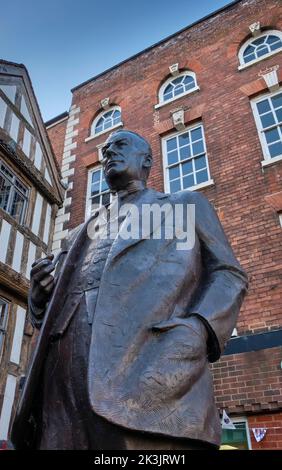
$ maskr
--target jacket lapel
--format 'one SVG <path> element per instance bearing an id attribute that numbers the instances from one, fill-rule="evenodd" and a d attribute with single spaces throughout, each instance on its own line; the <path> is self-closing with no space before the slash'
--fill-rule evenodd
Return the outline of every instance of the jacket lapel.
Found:
<path id="1" fill-rule="evenodd" d="M 166 199 L 170 196 L 167 194 L 162 194 L 150 189 L 144 191 L 142 195 L 137 200 L 132 202 L 133 207 L 133 211 L 127 211 L 125 218 L 120 227 L 112 246 L 106 263 L 105 268 L 116 258 L 122 254 L 125 250 L 145 239 L 149 239 L 153 231 L 157 229 L 163 223 L 165 216 L 164 212 L 161 215 L 160 221 L 157 225 L 148 224 L 142 232 L 142 207 L 146 204 L 150 205 L 155 203 L 161 206 L 164 203 L 159 200 L 166 202 Z"/>

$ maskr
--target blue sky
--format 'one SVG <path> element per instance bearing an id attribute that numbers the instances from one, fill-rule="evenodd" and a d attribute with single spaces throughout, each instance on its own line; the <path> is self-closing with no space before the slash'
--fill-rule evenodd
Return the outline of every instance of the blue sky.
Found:
<path id="1" fill-rule="evenodd" d="M 25 64 L 30 74 L 43 117 L 45 121 L 70 108 L 71 97 L 70 89 L 95 75 L 168 36 L 210 13 L 228 4 L 232 0 L 130 0 L 50 0 L 12 0 L 8 1 L 0 0 L 2 7 L 0 34 L 0 58 Z"/>

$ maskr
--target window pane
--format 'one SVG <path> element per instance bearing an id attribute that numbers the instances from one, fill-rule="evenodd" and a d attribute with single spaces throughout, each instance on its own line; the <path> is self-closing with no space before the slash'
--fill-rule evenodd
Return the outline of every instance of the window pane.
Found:
<path id="1" fill-rule="evenodd" d="M 91 185 L 91 196 L 93 196 L 99 193 L 100 191 L 100 183 L 98 182 L 99 183 L 95 183 Z"/>
<path id="2" fill-rule="evenodd" d="M 164 101 L 171 99 L 173 96 L 172 92 L 168 92 L 170 93 L 166 93 L 164 96 Z"/>
<path id="3" fill-rule="evenodd" d="M 5 177 L 0 174 L 0 207 L 5 210 L 7 210 L 8 200 L 11 189 L 11 185 Z"/>
<path id="4" fill-rule="evenodd" d="M 0 299 L 0 329 L 3 331 L 7 330 L 6 329 L 7 321 L 8 303 L 6 302 L 2 299 Z"/>
<path id="5" fill-rule="evenodd" d="M 182 164 L 182 171 L 183 175 L 186 175 L 193 172 L 192 161 L 189 161 Z"/>
<path id="6" fill-rule="evenodd" d="M 260 117 L 263 128 L 265 128 L 271 126 L 275 124 L 275 120 L 273 116 L 272 112 L 271 112 L 261 116 Z"/>
<path id="7" fill-rule="evenodd" d="M 182 85 L 177 87 L 174 89 L 174 95 L 176 96 L 181 94 L 184 93 L 184 89 Z"/>
<path id="8" fill-rule="evenodd" d="M 103 129 L 102 125 L 98 126 L 96 126 L 95 131 L 95 133 L 98 133 L 102 131 Z"/>
<path id="9" fill-rule="evenodd" d="M 271 157 L 275 157 L 281 155 L 282 155 L 282 144 L 281 142 L 277 142 L 277 143 L 270 145 L 269 146 L 269 150 Z"/>
<path id="10" fill-rule="evenodd" d="M 168 159 L 168 165 L 170 165 L 178 162 L 178 153 L 177 151 L 173 151 L 175 152 L 168 153 L 167 157 Z"/>
<path id="11" fill-rule="evenodd" d="M 184 80 L 183 81 L 184 84 L 187 85 L 193 84 L 194 86 L 194 78 L 190 76 L 185 76 Z"/>
<path id="12" fill-rule="evenodd" d="M 282 47 L 282 42 L 280 41 L 275 43 L 274 43 L 270 45 L 271 52 L 272 51 L 273 51 Z"/>
<path id="13" fill-rule="evenodd" d="M 95 196 L 97 197 L 94 197 L 90 200 L 92 201 L 91 204 L 92 208 L 94 206 L 99 206 L 100 204 L 100 196 Z"/>
<path id="14" fill-rule="evenodd" d="M 12 172 L 9 171 L 7 167 L 5 167 L 2 163 L 1 165 L 1 169 L 2 173 L 3 173 L 11 180 L 13 180 L 14 176 L 12 173 Z"/>
<path id="15" fill-rule="evenodd" d="M 109 189 L 107 184 L 104 178 L 102 181 L 101 192 L 102 190 L 102 192 L 107 190 Z"/>
<path id="16" fill-rule="evenodd" d="M 256 59 L 256 57 L 254 53 L 250 54 L 246 56 L 244 54 L 244 62 L 247 63 L 252 61 Z"/>
<path id="17" fill-rule="evenodd" d="M 176 192 L 180 190 L 181 188 L 180 179 L 178 180 L 176 180 L 170 183 L 170 191 L 172 192 Z"/>
<path id="18" fill-rule="evenodd" d="M 250 54 L 254 53 L 255 47 L 251 45 L 250 45 L 245 49 L 244 56 L 244 57 Z"/>
<path id="19" fill-rule="evenodd" d="M 179 77 L 173 80 L 172 83 L 175 85 L 177 85 L 182 82 L 183 77 L 181 77 L 183 76 Z"/>
<path id="20" fill-rule="evenodd" d="M 203 141 L 200 141 L 196 142 L 196 143 L 192 145 L 193 150 L 193 154 L 196 155 L 204 152 L 204 148 Z"/>
<path id="21" fill-rule="evenodd" d="M 201 169 L 206 168 L 206 160 L 205 156 L 202 156 L 195 159 L 195 169 L 197 170 Z"/>
<path id="22" fill-rule="evenodd" d="M 262 114 L 267 112 L 271 110 L 270 105 L 268 99 L 262 101 L 258 103 L 257 102 L 257 107 L 259 114 Z"/>
<path id="23" fill-rule="evenodd" d="M 113 114 L 113 116 L 116 120 L 116 118 L 120 118 L 121 116 L 121 114 L 119 110 L 115 110 Z"/>
<path id="24" fill-rule="evenodd" d="M 92 174 L 92 183 L 99 182 L 100 180 L 101 172 L 99 171 L 94 171 Z"/>
<path id="25" fill-rule="evenodd" d="M 268 53 L 269 51 L 267 47 L 263 47 L 257 50 L 257 57 L 260 57 Z"/>
<path id="26" fill-rule="evenodd" d="M 165 88 L 164 93 L 165 94 L 171 92 L 172 92 L 173 86 L 170 84 Z"/>
<path id="27" fill-rule="evenodd" d="M 265 135 L 267 143 L 271 143 L 276 141 L 281 139 L 280 138 L 277 128 L 270 130 L 265 132 Z"/>
<path id="28" fill-rule="evenodd" d="M 27 188 L 21 184 L 21 183 L 18 179 L 17 181 L 16 179 L 15 184 L 18 190 L 19 189 L 25 196 L 27 193 Z"/>
<path id="29" fill-rule="evenodd" d="M 278 109 L 275 111 L 276 117 L 279 123 L 282 122 L 282 108 L 281 108 L 279 109 Z"/>
<path id="30" fill-rule="evenodd" d="M 177 144 L 176 143 L 176 138 L 171 138 L 173 139 L 169 139 L 167 142 L 167 151 L 170 152 L 168 151 L 172 150 L 176 149 Z"/>
<path id="31" fill-rule="evenodd" d="M 189 142 L 189 134 L 188 132 L 184 134 L 183 134 L 178 137 L 179 141 L 179 145 L 180 147 L 184 145 L 187 145 Z"/>
<path id="32" fill-rule="evenodd" d="M 185 176 L 183 179 L 183 188 L 186 189 L 195 185 L 194 181 L 194 177 L 191 173 L 191 175 Z"/>
<path id="33" fill-rule="evenodd" d="M 281 42 L 279 37 L 278 36 L 270 35 L 269 35 L 267 39 L 267 43 L 270 44 L 278 42 L 276 41 Z"/>
<path id="34" fill-rule="evenodd" d="M 196 176 L 197 184 L 199 184 L 203 182 L 208 181 L 208 174 L 207 170 L 203 170 L 198 172 L 197 171 Z"/>
<path id="35" fill-rule="evenodd" d="M 10 211 L 9 211 L 11 216 L 15 218 L 17 221 L 21 221 L 22 215 L 23 217 L 24 204 L 25 200 L 24 200 L 23 196 L 16 191 L 14 189 L 14 194 L 13 194 L 11 206 Z"/>
<path id="36" fill-rule="evenodd" d="M 113 110 L 109 110 L 111 111 L 106 112 L 102 117 L 101 119 L 105 119 L 103 120 L 109 119 L 111 118 L 113 114 Z"/>
<path id="37" fill-rule="evenodd" d="M 173 180 L 180 177 L 180 170 L 179 166 L 177 166 L 175 167 L 169 168 L 169 180 Z"/>
<path id="38" fill-rule="evenodd" d="M 110 203 L 110 192 L 103 194 L 102 197 L 102 205 L 106 205 Z"/>
<path id="39" fill-rule="evenodd" d="M 112 127 L 112 120 L 106 120 L 104 123 L 104 129 L 106 129 Z"/>
<path id="40" fill-rule="evenodd" d="M 189 145 L 190 146 L 186 146 L 181 148 L 179 154 L 180 152 L 180 159 L 183 160 L 184 160 L 191 157 L 191 146 Z"/>
<path id="41" fill-rule="evenodd" d="M 202 133 L 201 128 L 198 128 L 191 131 L 191 138 L 193 142 L 202 138 Z"/>
<path id="42" fill-rule="evenodd" d="M 257 39 L 253 41 L 252 40 L 252 44 L 258 46 L 264 43 L 266 38 L 265 36 L 262 37 Z"/>
<path id="43" fill-rule="evenodd" d="M 272 103 L 274 107 L 275 108 L 282 107 L 282 93 L 278 94 L 271 98 Z"/>

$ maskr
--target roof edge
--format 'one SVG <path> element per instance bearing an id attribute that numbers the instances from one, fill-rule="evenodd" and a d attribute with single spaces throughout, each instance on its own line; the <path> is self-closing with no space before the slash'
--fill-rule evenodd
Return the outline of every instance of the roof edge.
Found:
<path id="1" fill-rule="evenodd" d="M 68 111 L 66 111 L 45 122 L 44 123 L 46 127 L 49 127 L 60 121 L 61 121 L 68 117 L 69 115 Z"/>
<path id="2" fill-rule="evenodd" d="M 124 64 L 134 59 L 143 54 L 160 45 L 185 31 L 202 22 L 213 17 L 214 16 L 243 1 L 244 0 L 233 0 L 233 1 L 209 14 L 205 16 L 185 27 L 146 48 L 124 60 L 116 64 L 102 72 L 96 75 L 76 86 L 71 89 L 72 93 L 78 89 L 93 81 L 102 76 Z"/>

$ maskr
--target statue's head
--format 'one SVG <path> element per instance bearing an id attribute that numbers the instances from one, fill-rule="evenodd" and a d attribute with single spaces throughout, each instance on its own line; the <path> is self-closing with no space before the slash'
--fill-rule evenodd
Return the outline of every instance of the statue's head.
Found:
<path id="1" fill-rule="evenodd" d="M 110 135 L 102 149 L 103 159 L 102 163 L 106 180 L 110 188 L 111 189 L 116 191 L 125 188 L 132 180 L 139 180 L 146 183 L 152 164 L 152 154 L 151 147 L 145 139 L 136 133 L 126 130 L 118 130 Z"/>

